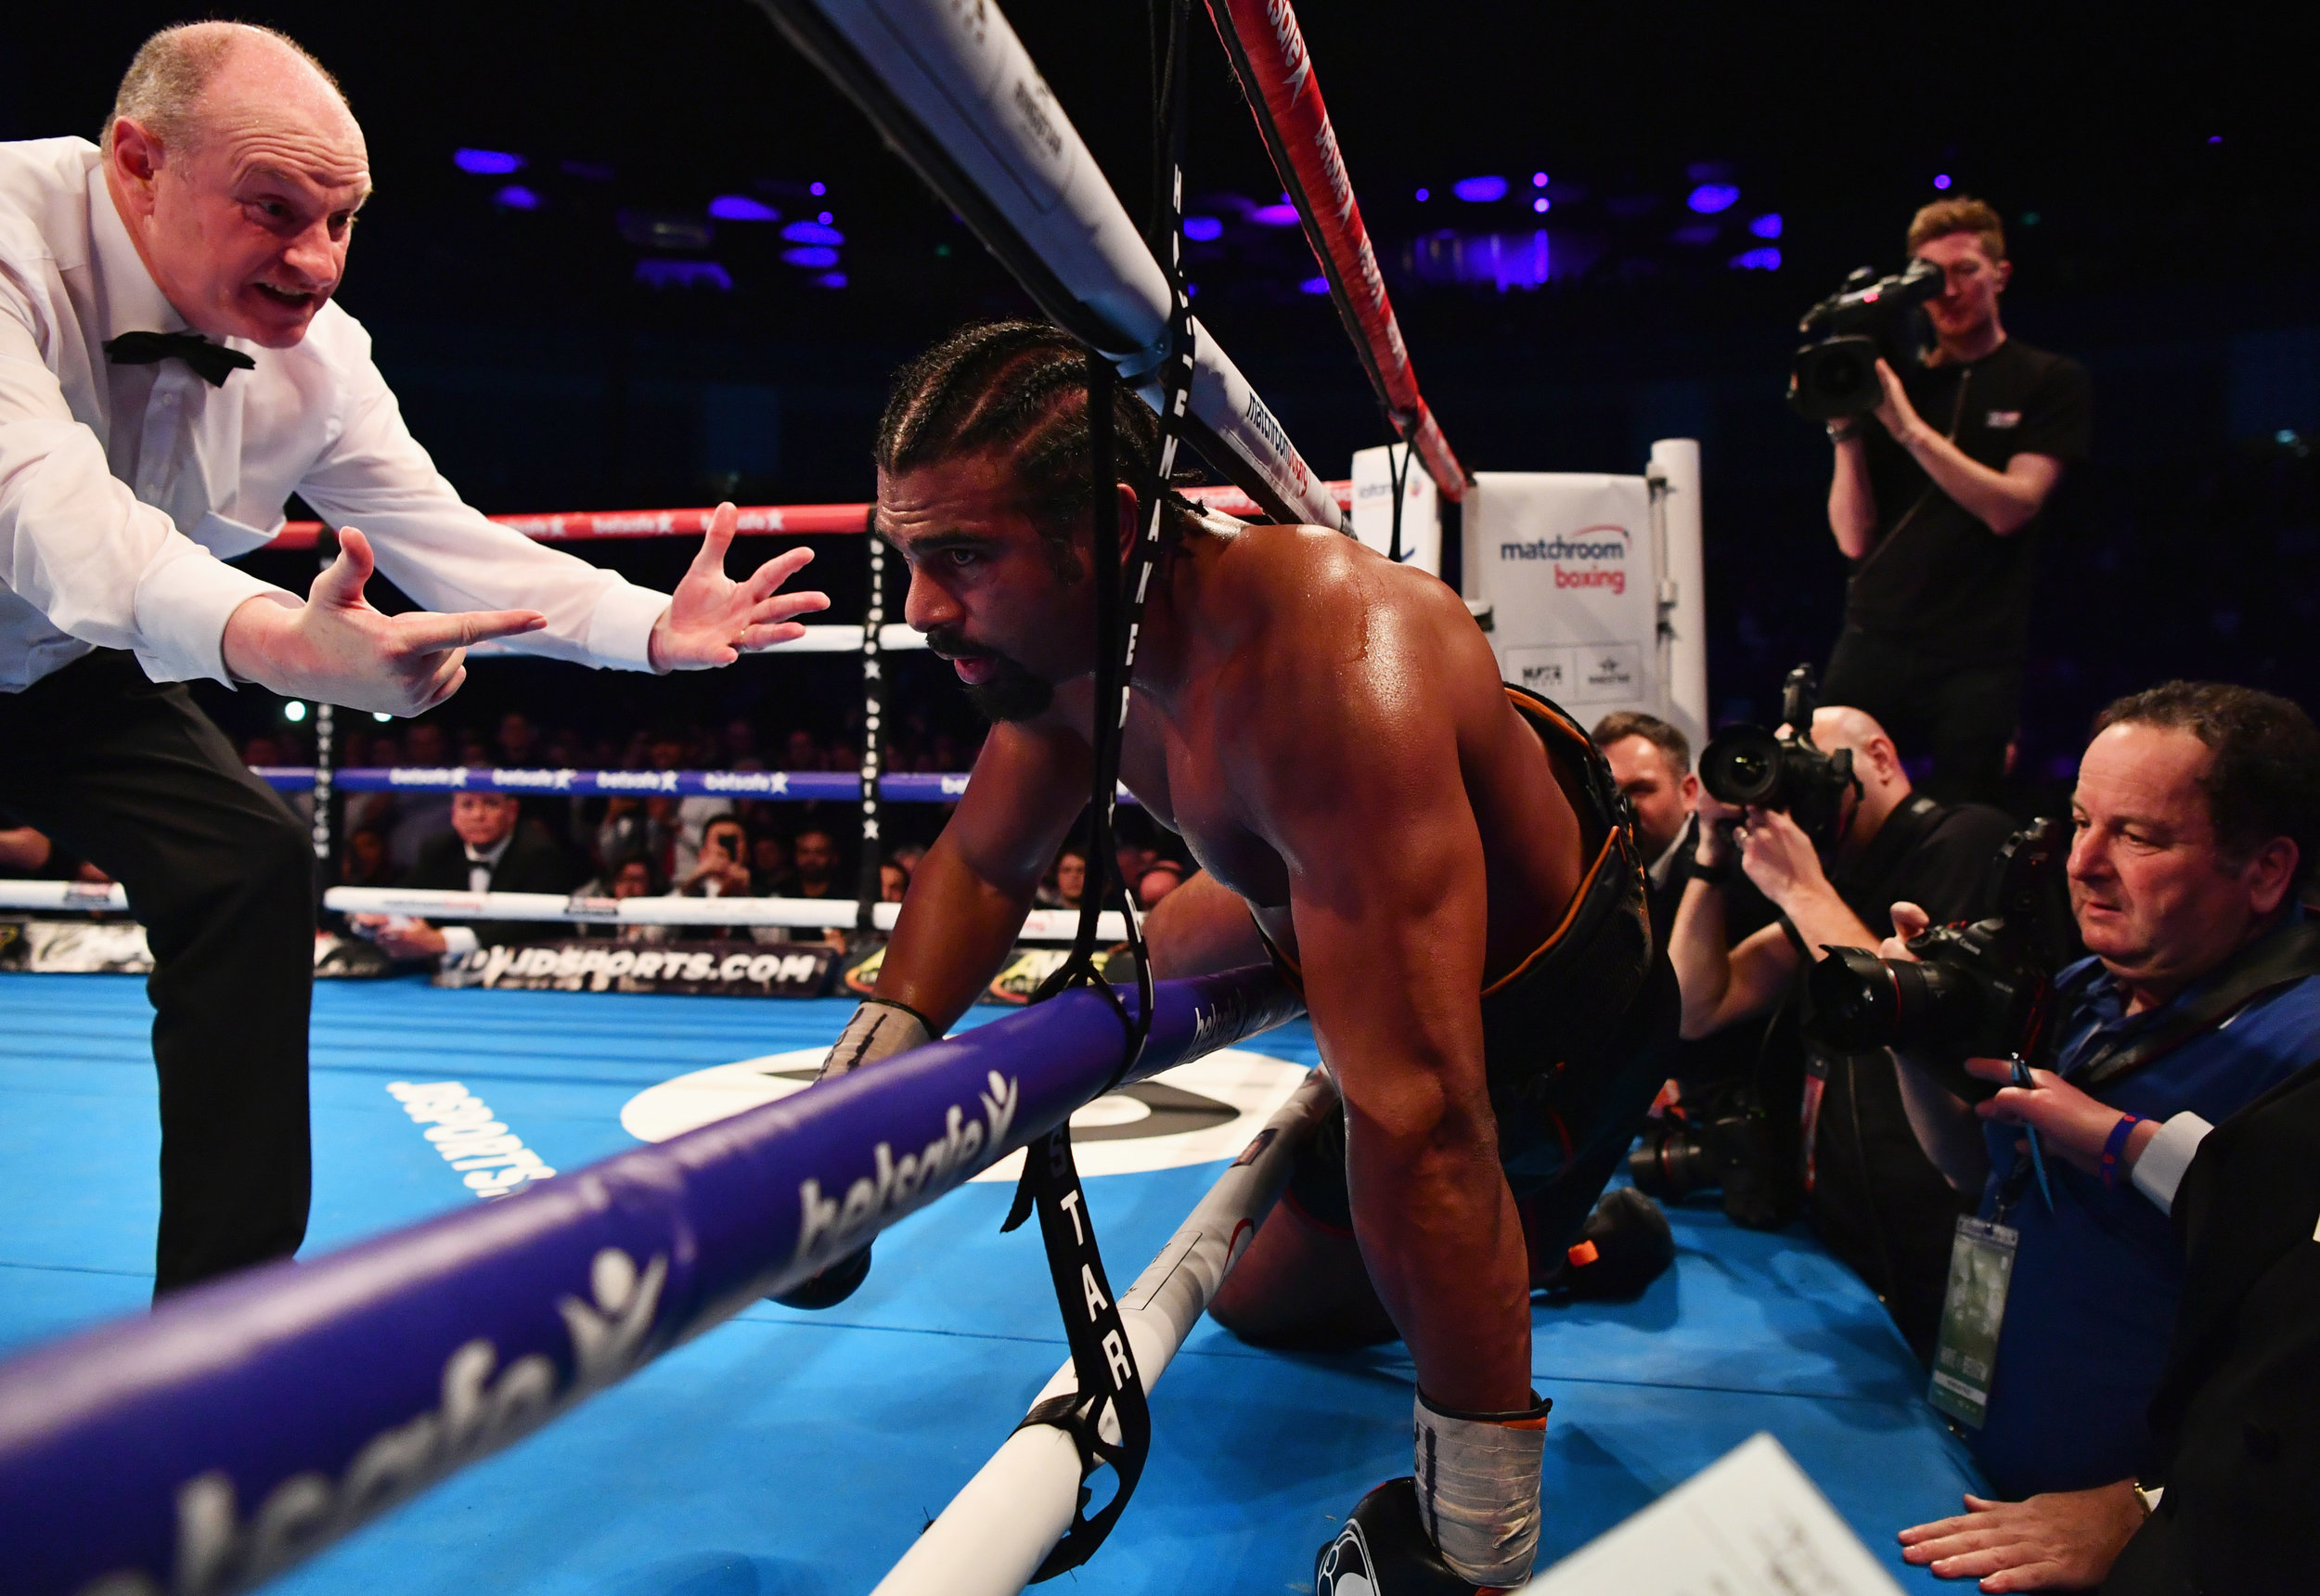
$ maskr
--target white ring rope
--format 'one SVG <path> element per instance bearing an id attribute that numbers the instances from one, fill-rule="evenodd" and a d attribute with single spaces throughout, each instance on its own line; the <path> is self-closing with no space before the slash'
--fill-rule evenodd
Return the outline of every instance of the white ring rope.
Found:
<path id="1" fill-rule="evenodd" d="M 1017 1429 L 926 1529 L 875 1590 L 872 1596 L 1017 1596 L 1073 1521 L 1084 1474 L 1076 1441 L 1064 1430 L 1042 1422 Z M 1316 1069 L 1276 1113 L 1244 1154 L 1225 1171 L 1118 1304 L 1138 1371 L 1147 1390 L 1156 1384 L 1285 1185 L 1295 1148 L 1337 1100 L 1336 1088 L 1325 1073 Z M 1076 1389 L 1074 1368 L 1068 1359 L 1040 1391 L 1034 1404 Z"/>

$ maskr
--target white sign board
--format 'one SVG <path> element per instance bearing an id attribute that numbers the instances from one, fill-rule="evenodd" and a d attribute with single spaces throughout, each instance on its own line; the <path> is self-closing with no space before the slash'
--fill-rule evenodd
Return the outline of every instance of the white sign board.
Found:
<path id="1" fill-rule="evenodd" d="M 1407 462 L 1407 445 L 1380 445 L 1353 453 L 1351 473 L 1351 529 L 1361 543 L 1384 554 L 1392 552 L 1393 465 L 1408 465 L 1402 487 L 1403 514 L 1400 534 L 1401 561 L 1437 576 L 1442 573 L 1442 552 L 1438 489 L 1422 464 Z"/>
<path id="2" fill-rule="evenodd" d="M 1901 1588 L 1781 1446 L 1768 1434 L 1759 1434 L 1710 1467 L 1524 1586 L 1519 1596 L 1901 1596 Z"/>
<path id="3" fill-rule="evenodd" d="M 1666 714 L 1667 688 L 1660 678 L 1657 596 L 1648 487 L 1644 478 L 1590 474 L 1481 472 L 1465 500 L 1463 553 L 1466 593 L 1492 607 L 1491 640 L 1505 679 L 1553 699 L 1584 726 L 1617 709 L 1639 709 Z"/>

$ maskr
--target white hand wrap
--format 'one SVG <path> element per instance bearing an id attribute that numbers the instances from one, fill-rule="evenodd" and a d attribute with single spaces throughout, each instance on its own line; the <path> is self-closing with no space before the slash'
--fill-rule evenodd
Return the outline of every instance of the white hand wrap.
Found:
<path id="1" fill-rule="evenodd" d="M 899 1004 L 873 998 L 862 1002 L 848 1022 L 822 1064 L 818 1081 L 839 1077 L 868 1064 L 924 1045 L 935 1038 L 919 1014 Z"/>
<path id="2" fill-rule="evenodd" d="M 1538 1401 L 1532 1409 L 1500 1414 L 1463 1414 L 1433 1408 L 1421 1391 L 1415 1404 L 1415 1484 L 1423 1523 L 1447 1564 L 1462 1577 L 1480 1587 L 1517 1588 L 1529 1577 L 1540 1531 L 1540 1475 L 1549 1401 Z"/>

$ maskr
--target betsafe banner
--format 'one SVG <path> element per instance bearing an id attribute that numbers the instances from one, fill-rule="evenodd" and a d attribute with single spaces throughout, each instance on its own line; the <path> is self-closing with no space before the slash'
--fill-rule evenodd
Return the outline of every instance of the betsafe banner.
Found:
<path id="1" fill-rule="evenodd" d="M 828 995 L 839 950 L 822 943 L 760 944 L 726 938 L 626 945 L 601 939 L 573 938 L 483 947 L 443 959 L 432 984 L 443 987 L 812 998 Z"/>

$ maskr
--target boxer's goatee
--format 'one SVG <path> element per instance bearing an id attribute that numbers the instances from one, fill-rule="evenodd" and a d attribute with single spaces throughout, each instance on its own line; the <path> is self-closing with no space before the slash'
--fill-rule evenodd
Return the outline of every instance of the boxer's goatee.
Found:
<path id="1" fill-rule="evenodd" d="M 997 651 L 968 646 L 953 627 L 936 626 L 925 634 L 929 648 L 946 659 L 970 658 L 990 662 L 994 673 L 983 683 L 962 683 L 966 696 L 978 712 L 994 722 L 1024 721 L 1044 713 L 1052 704 L 1052 686 L 1015 661 Z"/>

